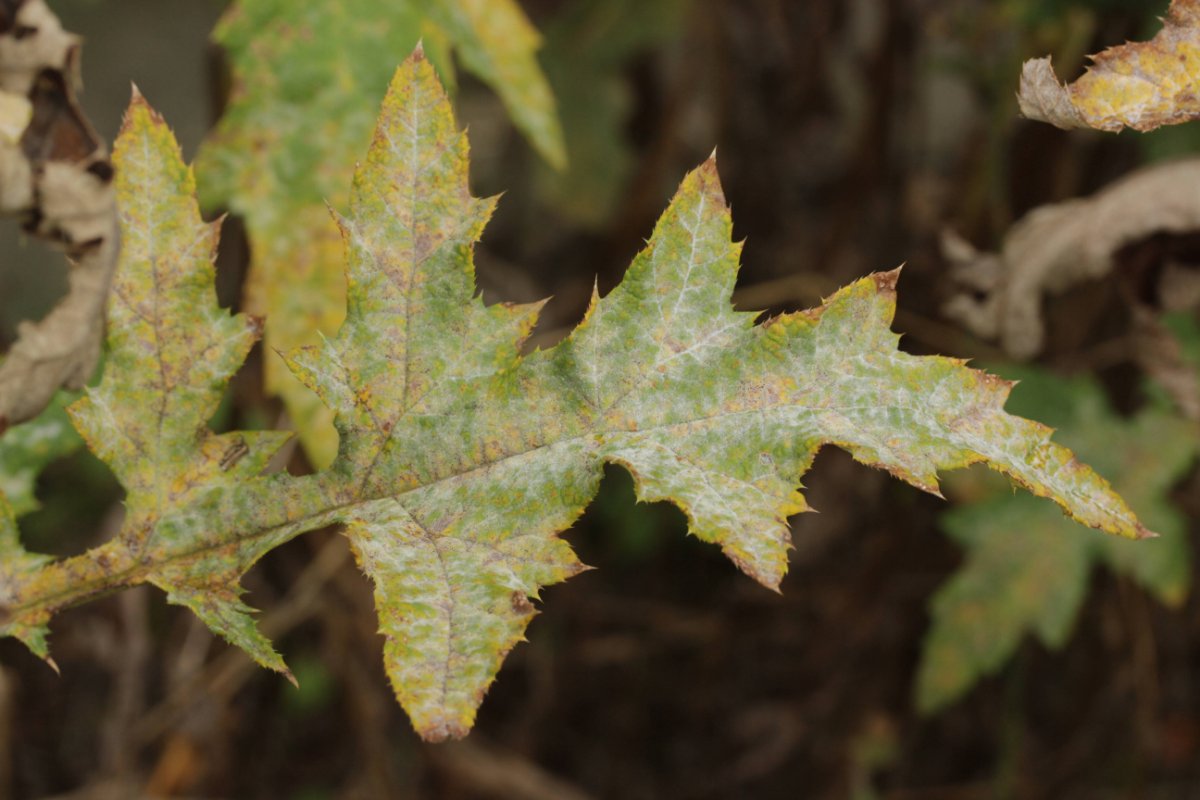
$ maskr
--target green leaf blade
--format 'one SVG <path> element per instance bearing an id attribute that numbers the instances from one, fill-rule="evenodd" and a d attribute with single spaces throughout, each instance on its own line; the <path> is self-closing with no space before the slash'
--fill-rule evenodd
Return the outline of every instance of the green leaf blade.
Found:
<path id="1" fill-rule="evenodd" d="M 215 489 L 232 487 L 258 474 L 289 435 L 281 432 L 213 433 L 207 426 L 230 380 L 261 333 L 261 322 L 246 315 L 232 315 L 216 305 L 214 265 L 219 226 L 201 220 L 192 171 L 183 162 L 173 133 L 140 95 L 135 93 L 113 151 L 123 244 L 109 312 L 108 357 L 103 380 L 70 408 L 72 419 L 92 450 L 112 468 L 127 491 L 127 517 L 118 538 L 125 550 L 159 567 L 143 578 L 168 592 L 170 601 L 190 607 L 217 633 L 247 650 L 262 665 L 286 673 L 286 667 L 258 631 L 238 597 L 237 581 L 251 562 L 236 541 L 217 553 L 203 552 L 204 541 L 220 531 L 199 532 L 165 523 L 196 499 Z M 187 557 L 188 550 L 200 550 L 201 556 Z"/>
<path id="2" fill-rule="evenodd" d="M 355 179 L 348 218 L 339 221 L 347 242 L 348 309 L 344 326 L 321 347 L 293 352 L 288 361 L 298 376 L 334 407 L 343 444 L 333 473 L 352 476 L 355 501 L 341 518 L 363 570 L 374 580 L 387 664 L 398 697 L 422 735 L 433 739 L 464 735 L 505 654 L 522 636 L 540 586 L 561 581 L 583 568 L 568 546 L 553 536 L 580 513 L 594 492 L 600 471 L 589 448 L 573 441 L 552 446 L 550 459 L 510 459 L 503 450 L 536 434 L 494 425 L 497 419 L 523 419 L 549 430 L 538 414 L 514 411 L 529 395 L 497 377 L 515 370 L 519 347 L 535 321 L 537 306 L 484 305 L 475 295 L 472 250 L 494 203 L 472 198 L 467 183 L 467 147 L 432 68 L 420 51 L 397 71 L 384 102 L 373 144 Z M 532 518 L 525 503 L 539 505 Z"/>
<path id="3" fill-rule="evenodd" d="M 339 441 L 332 425 L 333 412 L 296 379 L 277 354 L 319 344 L 321 335 L 336 332 L 344 316 L 346 283 L 339 267 L 343 241 L 327 207 L 345 210 L 355 159 L 368 145 L 378 101 L 394 68 L 397 53 L 408 53 L 420 38 L 421 18 L 413 4 L 360 0 L 336 3 L 325 0 L 240 0 L 225 14 L 213 35 L 228 51 L 235 76 L 229 106 L 196 158 L 202 201 L 208 207 L 226 207 L 246 218 L 251 250 L 251 267 L 245 298 L 247 311 L 266 318 L 266 391 L 280 395 L 306 450 L 318 468 L 332 463 Z"/>
<path id="4" fill-rule="evenodd" d="M 553 530 L 526 530 L 513 535 L 482 534 L 462 518 L 478 516 L 471 507 L 455 507 L 456 513 L 439 518 L 429 513 L 427 497 L 410 502 L 416 512 L 436 521 L 430 525 L 399 502 L 390 499 L 362 506 L 346 526 L 360 566 L 373 578 L 381 628 L 385 636 L 384 661 L 398 698 L 422 736 L 431 740 L 462 737 L 470 730 L 476 710 L 508 651 L 523 638 L 524 630 L 536 612 L 527 598 L 538 596 L 539 586 L 564 580 L 584 569 L 564 542 L 553 537 Z M 475 509 L 487 509 L 486 498 Z"/>
<path id="5" fill-rule="evenodd" d="M 186 477 L 193 484 L 200 482 L 214 465 L 210 457 L 198 473 L 188 475 L 188 468 L 203 453 L 196 435 L 216 410 L 228 380 L 239 367 L 259 334 L 259 323 L 246 316 L 235 317 L 216 307 L 214 258 L 218 234 L 216 226 L 201 221 L 191 173 L 181 160 L 173 135 L 140 97 L 135 96 L 113 155 L 121 170 L 118 187 L 123 238 L 122 261 L 113 286 L 108 340 L 110 352 L 102 382 L 71 408 L 72 418 L 93 451 L 110 465 L 129 492 L 130 516 L 157 518 L 188 488 L 170 485 L 172 478 Z"/>
<path id="6" fill-rule="evenodd" d="M 740 568 L 770 588 L 779 586 L 791 540 L 786 517 L 808 508 L 796 488 L 820 446 L 832 444 L 927 491 L 937 492 L 938 472 L 982 461 L 1059 504 L 1081 521 L 1131 537 L 1144 530 L 1102 479 L 1050 439 L 1050 429 L 1003 412 L 1011 384 L 950 359 L 904 355 L 891 328 L 897 273 L 873 275 L 838 292 L 820 308 L 754 325 L 754 314 L 733 311 L 730 300 L 740 253 L 713 160 L 688 175 L 623 282 L 606 297 L 595 297 L 583 323 L 553 349 L 518 357 L 515 349 L 526 333 L 519 312 L 476 300 L 469 250 L 491 208 L 471 199 L 466 185 L 466 150 L 432 70 L 418 52 L 394 77 L 370 155 L 357 176 L 347 232 L 350 293 L 346 323 L 324 348 L 300 351 L 291 358 L 297 373 L 336 405 L 344 450 L 329 479 L 345 482 L 347 532 L 364 569 L 374 580 L 388 666 L 398 697 L 423 736 L 439 738 L 464 734 L 485 689 L 528 621 L 526 605 L 540 587 L 577 573 L 579 564 L 556 535 L 578 515 L 593 494 L 605 460 L 630 469 L 642 500 L 672 500 L 687 513 L 692 534 L 718 544 Z"/>
<path id="7" fill-rule="evenodd" d="M 1004 413 L 1010 384 L 950 359 L 906 355 L 891 330 L 897 273 L 873 274 L 840 291 L 818 308 L 758 324 L 730 306 L 740 253 L 713 160 L 688 176 L 622 285 L 593 304 L 583 324 L 553 349 L 520 354 L 538 307 L 486 306 L 475 295 L 472 249 L 492 208 L 469 194 L 465 145 L 433 70 L 419 51 L 397 71 L 342 222 L 347 255 L 345 319 L 338 332 L 288 351 L 289 365 L 336 413 L 341 448 L 329 469 L 307 476 L 260 475 L 283 433 L 211 433 L 206 420 L 258 329 L 252 320 L 227 315 L 214 305 L 210 257 L 215 235 L 196 214 L 189 174 L 163 124 L 136 104 L 118 147 L 119 177 L 131 247 L 122 290 L 128 330 L 111 338 L 114 369 L 74 412 L 81 430 L 128 487 L 130 513 L 118 538 L 94 552 L 45 568 L 33 588 L 18 578 L 11 605 L 31 627 L 68 601 L 114 585 L 153 582 L 266 667 L 285 669 L 240 600 L 239 579 L 265 552 L 305 531 L 341 522 L 363 569 L 374 582 L 387 666 L 396 693 L 423 737 L 463 736 L 507 651 L 523 636 L 541 589 L 585 569 L 560 537 L 595 495 L 605 461 L 623 464 L 634 474 L 641 499 L 670 499 L 686 511 L 692 533 L 719 545 L 741 569 L 771 588 L 783 577 L 790 538 L 786 517 L 807 507 L 797 488 L 819 448 L 830 443 L 923 489 L 937 492 L 939 471 L 984 461 L 1090 524 L 1132 537 L 1145 530 L 1104 481 L 1050 439 L 1049 428 Z"/>
<path id="8" fill-rule="evenodd" d="M 938 472 L 983 461 L 1036 494 L 1052 498 L 1080 522 L 1131 538 L 1145 535 L 1146 531 L 1101 477 L 1076 462 L 1069 451 L 1051 441 L 1049 428 L 1003 412 L 1010 384 L 946 358 L 909 356 L 896 350 L 898 336 L 889 330 L 894 310 L 896 272 L 864 279 L 842 290 L 817 310 L 780 317 L 708 351 L 683 348 L 691 357 L 655 365 L 663 370 L 607 411 L 609 457 L 634 472 L 642 500 L 676 499 L 689 515 L 694 534 L 719 544 L 741 568 L 767 586 L 776 586 L 783 575 L 790 538 L 785 517 L 807 508 L 794 490 L 819 447 L 830 443 L 847 450 L 859 461 L 883 469 L 925 491 L 938 492 Z M 693 298 L 708 317 L 719 319 L 709 299 Z M 727 298 L 722 282 L 709 280 L 704 291 Z M 628 334 L 636 349 L 637 335 L 630 324 Z M 601 301 L 594 315 L 602 316 L 606 301 Z"/>

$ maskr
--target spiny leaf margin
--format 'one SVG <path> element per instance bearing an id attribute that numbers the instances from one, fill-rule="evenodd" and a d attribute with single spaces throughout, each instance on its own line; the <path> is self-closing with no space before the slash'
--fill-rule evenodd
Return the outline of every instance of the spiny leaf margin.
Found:
<path id="1" fill-rule="evenodd" d="M 419 51 L 396 70 L 371 150 L 357 175 L 349 214 L 340 221 L 348 254 L 346 323 L 327 342 L 288 353 L 289 366 L 336 411 L 342 446 L 331 468 L 312 476 L 258 475 L 283 434 L 210 434 L 204 413 L 255 337 L 254 321 L 217 314 L 211 296 L 211 232 L 201 232 L 189 172 L 157 126 L 149 133 L 174 180 L 153 180 L 188 230 L 171 278 L 190 288 L 184 302 L 214 316 L 199 332 L 230 329 L 219 356 L 171 421 L 167 447 L 172 474 L 166 487 L 148 465 L 163 465 L 147 448 L 128 450 L 119 439 L 138 433 L 136 413 L 147 399 L 129 394 L 130 409 L 92 402 L 75 420 L 124 480 L 143 484 L 121 537 L 83 556 L 45 566 L 9 600 L 9 617 L 43 622 L 51 612 L 115 586 L 155 582 L 266 666 L 284 668 L 237 601 L 239 577 L 265 552 L 300 533 L 333 523 L 343 523 L 360 564 L 375 582 L 386 664 L 398 697 L 422 737 L 440 739 L 465 735 L 506 651 L 522 638 L 540 589 L 584 569 L 557 533 L 568 527 L 594 496 L 604 462 L 624 465 L 633 473 L 641 499 L 670 499 L 686 511 L 693 534 L 719 545 L 744 572 L 775 589 L 783 577 L 790 538 L 786 516 L 806 508 L 796 488 L 820 446 L 830 443 L 927 491 L 937 492 L 938 471 L 983 461 L 1092 526 L 1133 538 L 1148 534 L 1106 482 L 1050 440 L 1050 429 L 1002 411 L 1011 384 L 950 359 L 904 355 L 892 330 L 897 272 L 869 276 L 839 291 L 820 307 L 755 324 L 755 314 L 733 311 L 730 301 L 740 253 L 713 159 L 689 174 L 620 285 L 604 298 L 595 295 L 584 323 L 555 348 L 519 355 L 538 306 L 485 306 L 475 294 L 472 251 L 492 206 L 468 193 L 465 143 L 434 71 Z M 151 380 L 144 368 L 127 380 Z"/>
<path id="2" fill-rule="evenodd" d="M 490 210 L 471 200 L 466 185 L 466 150 L 434 72 L 419 51 L 397 71 L 384 104 L 371 153 L 357 175 L 351 217 L 340 221 L 349 254 L 349 305 L 345 326 L 325 346 L 293 352 L 288 365 L 336 411 L 343 448 L 332 472 L 371 474 L 359 493 L 369 514 L 344 517 L 361 564 L 374 579 L 388 665 L 399 698 L 424 736 L 464 735 L 501 657 L 521 636 L 537 586 L 562 580 L 580 569 L 568 551 L 549 550 L 531 559 L 539 568 L 521 571 L 532 540 L 550 544 L 593 495 L 602 462 L 618 463 L 633 472 L 641 500 L 670 499 L 686 511 L 692 533 L 721 547 L 747 574 L 775 589 L 783 577 L 790 538 L 785 517 L 807 509 L 796 488 L 821 444 L 833 443 L 927 491 L 937 492 L 937 471 L 984 461 L 1089 525 L 1134 538 L 1148 534 L 1102 479 L 1049 439 L 1050 429 L 1002 412 L 1011 384 L 950 359 L 900 354 L 891 326 L 897 272 L 874 275 L 843 289 L 819 308 L 754 325 L 754 316 L 729 306 L 741 248 L 731 242 L 731 221 L 712 160 L 689 175 L 621 284 L 608 297 L 595 296 L 583 323 L 558 347 L 515 358 L 536 310 L 483 306 L 475 295 L 470 250 Z M 509 621 L 480 640 L 467 633 L 481 619 Z M 476 585 L 463 603 L 447 568 Z M 368 352 L 369 338 L 390 325 L 398 333 Z M 477 547 L 491 548 L 488 562 L 472 561 Z M 409 330 L 442 331 L 421 343 Z M 446 371 L 451 363 L 475 365 L 470 373 Z M 390 493 L 394 502 L 374 506 L 376 496 Z"/>
<path id="3" fill-rule="evenodd" d="M 255 475 L 290 434 L 279 432 L 233 432 L 216 435 L 207 426 L 230 380 L 261 333 L 261 321 L 246 315 L 231 315 L 216 304 L 214 265 L 220 222 L 205 223 L 200 216 L 192 170 L 183 162 L 175 136 L 136 88 L 113 149 L 123 248 L 109 306 L 108 355 L 102 380 L 67 410 L 91 450 L 111 467 L 127 491 L 124 522 L 116 540 L 121 546 L 120 555 L 107 561 L 114 576 L 132 560 L 157 565 L 175 548 L 196 543 L 175 541 L 166 522 L 194 497 Z M 167 591 L 170 602 L 188 606 L 217 632 L 265 666 L 288 675 L 285 664 L 253 624 L 235 583 L 245 569 L 237 551 L 218 559 L 183 560 L 140 576 Z"/>

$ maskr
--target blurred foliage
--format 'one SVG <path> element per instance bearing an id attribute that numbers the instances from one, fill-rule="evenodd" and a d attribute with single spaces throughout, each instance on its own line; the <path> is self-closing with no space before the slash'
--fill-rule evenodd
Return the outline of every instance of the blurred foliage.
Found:
<path id="1" fill-rule="evenodd" d="M 74 396 L 67 393 L 60 393 L 46 410 L 33 420 L 5 431 L 0 437 L 0 503 L 7 501 L 17 517 L 39 508 L 34 496 L 35 481 L 42 469 L 51 462 L 79 448 L 83 442 L 69 421 L 65 409 Z"/>
<path id="2" fill-rule="evenodd" d="M 285 711 L 290 715 L 297 716 L 312 715 L 327 708 L 337 698 L 337 686 L 328 667 L 317 654 L 306 653 L 291 657 L 289 666 L 296 680 L 297 685 L 294 691 L 283 694 Z"/>
<path id="3" fill-rule="evenodd" d="M 1044 421 L 1058 429 L 1055 438 L 1108 477 L 1148 527 L 1161 535 L 1156 541 L 1132 542 L 1088 532 L 1028 495 L 1013 493 L 1004 480 L 976 469 L 947 483 L 959 507 L 942 515 L 942 526 L 966 551 L 964 563 L 931 600 L 932 626 L 926 637 L 917 682 L 917 703 L 924 711 L 936 711 L 963 695 L 979 680 L 998 671 L 1014 655 L 1026 634 L 1032 634 L 1051 650 L 1061 648 L 1068 639 L 1086 592 L 1093 566 L 1101 564 L 1127 577 L 1166 604 L 1179 606 L 1189 588 L 1191 555 L 1184 516 L 1169 502 L 1169 491 L 1194 462 L 1200 439 L 1196 426 L 1156 402 L 1126 420 L 1113 411 L 1102 388 L 1089 376 L 1064 379 L 1034 368 L 1007 367 L 997 371 L 1019 381 L 1006 408 L 1014 413 Z"/>
<path id="4" fill-rule="evenodd" d="M 1174 312 L 1163 316 L 1161 320 L 1181 347 L 1182 355 L 1192 366 L 1200 367 L 1200 323 L 1195 314 L 1186 312 Z"/>
<path id="5" fill-rule="evenodd" d="M 1027 22 L 1033 24 L 1059 20 L 1065 15 L 1073 11 L 1082 10 L 1099 14 L 1112 14 L 1117 13 L 1136 16 L 1143 26 L 1152 26 L 1155 20 L 1164 14 L 1169 4 L 1169 0 L 1009 0 L 1009 4 L 1019 8 L 1023 19 Z"/>
<path id="6" fill-rule="evenodd" d="M 542 58 L 557 100 L 570 160 L 565 171 L 542 170 L 541 179 L 548 204 L 583 224 L 594 227 L 609 221 L 635 165 L 628 129 L 633 99 L 627 73 L 634 57 L 662 47 L 678 35 L 692 4 L 690 0 L 584 0 L 566 6 L 545 28 L 546 43 Z"/>

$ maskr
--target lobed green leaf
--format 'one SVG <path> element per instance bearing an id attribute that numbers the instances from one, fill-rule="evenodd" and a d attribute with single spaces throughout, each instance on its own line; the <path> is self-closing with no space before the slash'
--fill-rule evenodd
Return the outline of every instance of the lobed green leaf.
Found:
<path id="1" fill-rule="evenodd" d="M 215 307 L 211 259 L 217 230 L 199 219 L 191 177 L 166 126 L 136 97 L 116 148 L 126 249 L 114 301 L 109 364 L 103 383 L 73 410 L 76 424 L 129 490 L 128 515 L 118 539 L 78 558 L 46 565 L 15 584 L 3 603 L 11 625 L 43 625 L 53 611 L 117 586 L 153 582 L 267 667 L 286 669 L 238 599 L 240 577 L 264 552 L 305 531 L 340 522 L 375 590 L 385 661 L 395 692 L 422 737 L 464 736 L 507 651 L 523 638 L 541 588 L 585 569 L 559 535 L 594 497 L 605 462 L 627 467 L 643 500 L 670 499 L 686 511 L 691 532 L 720 546 L 741 569 L 768 587 L 778 588 L 790 543 L 787 516 L 807 508 L 796 488 L 819 448 L 832 443 L 922 489 L 937 492 L 938 472 L 982 461 L 1091 526 L 1135 539 L 1148 533 L 1104 480 L 1051 440 L 1049 428 L 1003 412 L 1010 384 L 952 359 L 904 355 L 891 331 L 897 272 L 872 275 L 840 291 L 818 308 L 754 325 L 755 315 L 731 307 L 740 246 L 731 242 L 731 221 L 713 159 L 688 175 L 620 286 L 593 302 L 582 324 L 557 347 L 520 355 L 539 307 L 485 304 L 475 295 L 473 248 L 494 205 L 469 194 L 466 144 L 433 69 L 419 49 L 394 75 L 365 161 L 356 171 L 347 214 L 337 219 L 347 256 L 345 321 L 335 335 L 288 352 L 287 365 L 335 414 L 340 446 L 331 467 L 313 476 L 260 475 L 282 434 L 212 433 L 205 423 L 258 332 L 255 321 Z"/>
<path id="2" fill-rule="evenodd" d="M 820 446 L 831 443 L 926 490 L 937 491 L 937 471 L 984 461 L 1087 524 L 1134 538 L 1147 533 L 1104 481 L 1049 439 L 1049 428 L 1002 412 L 1010 384 L 946 358 L 918 358 L 898 352 L 891 324 L 896 273 L 872 276 L 841 291 L 820 308 L 754 325 L 755 314 L 734 311 L 730 303 L 740 248 L 731 242 L 731 222 L 712 160 L 688 176 L 622 283 L 606 298 L 595 297 L 582 325 L 554 349 L 516 356 L 534 309 L 484 305 L 475 296 L 470 250 L 491 208 L 467 192 L 466 146 L 432 70 L 419 54 L 399 71 L 384 104 L 371 152 L 357 174 L 349 218 L 341 221 L 349 257 L 347 322 L 323 347 L 298 350 L 289 361 L 298 376 L 336 410 L 342 449 L 331 471 L 350 478 L 361 507 L 342 517 L 364 570 L 375 579 L 388 668 L 398 695 L 424 736 L 463 735 L 504 654 L 523 634 L 538 587 L 575 574 L 581 567 L 556 536 L 592 498 L 604 462 L 620 463 L 633 473 L 641 500 L 671 499 L 687 512 L 692 533 L 721 547 L 744 571 L 771 588 L 783 578 L 790 538 L 786 517 L 807 508 L 796 488 Z"/>
<path id="3" fill-rule="evenodd" d="M 217 409 L 227 383 L 259 337 L 262 325 L 247 315 L 231 315 L 216 305 L 214 263 L 220 223 L 205 223 L 200 216 L 192 171 L 183 162 L 173 134 L 136 91 L 113 151 L 122 235 L 121 260 L 111 293 L 108 334 L 109 354 L 102 382 L 69 409 L 74 423 L 92 450 L 111 467 L 127 491 L 126 516 L 118 538 L 129 555 L 153 564 L 195 546 L 196 542 L 177 539 L 163 521 L 198 494 L 256 475 L 289 435 L 278 432 L 213 434 L 206 424 Z M 218 632 L 248 652 L 262 665 L 286 672 L 282 661 L 252 624 L 238 598 L 237 582 L 245 568 L 236 544 L 219 564 L 208 558 L 177 557 L 144 578 L 167 591 L 169 601 L 188 606 Z"/>

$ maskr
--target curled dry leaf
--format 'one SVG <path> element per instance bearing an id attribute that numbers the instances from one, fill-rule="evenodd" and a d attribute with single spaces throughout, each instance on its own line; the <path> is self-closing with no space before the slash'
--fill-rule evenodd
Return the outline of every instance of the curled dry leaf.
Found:
<path id="1" fill-rule="evenodd" d="M 1134 309 L 1132 331 L 1135 357 L 1139 367 L 1161 387 L 1184 418 L 1200 422 L 1200 374 L 1195 363 L 1188 359 L 1181 343 L 1158 313 L 1141 306 Z"/>
<path id="2" fill-rule="evenodd" d="M 944 253 L 954 266 L 954 279 L 964 290 L 949 301 L 943 311 L 980 337 L 999 341 L 1008 354 L 1022 359 L 1034 356 L 1043 348 L 1044 328 L 1041 303 L 1044 296 L 1059 294 L 1080 283 L 1100 278 L 1114 270 L 1115 255 L 1122 247 L 1156 233 L 1181 233 L 1200 230 L 1200 160 L 1185 160 L 1142 169 L 1093 196 L 1040 207 L 1024 217 L 1010 230 L 999 253 L 980 253 L 952 234 L 943 243 Z"/>
<path id="3" fill-rule="evenodd" d="M 1169 307 L 1166 313 L 1152 313 L 1137 308 L 1134 318 L 1135 349 L 1139 367 L 1153 379 L 1171 401 L 1181 416 L 1194 422 L 1200 422 L 1200 324 L 1193 312 L 1173 313 Z"/>
<path id="4" fill-rule="evenodd" d="M 1059 82 L 1048 57 L 1029 60 L 1023 66 L 1018 97 L 1022 113 L 1028 118 L 1048 122 L 1063 129 L 1092 128 L 1107 131 L 1118 131 L 1125 127 L 1147 132 L 1165 125 L 1177 124 L 1200 118 L 1200 0 L 1172 0 L 1163 28 L 1150 42 L 1127 44 L 1111 48 L 1094 57 L 1092 65 L 1083 76 L 1068 86 Z"/>
<path id="5" fill-rule="evenodd" d="M 0 366 L 0 429 L 36 417 L 61 387 L 79 388 L 96 369 L 103 335 L 104 308 L 120 245 L 112 183 L 113 172 L 105 147 L 78 106 L 75 95 L 80 40 L 65 30 L 43 0 L 0 0 L 0 213 L 19 217 L 27 233 L 65 250 L 72 262 L 68 294 L 40 323 L 24 322 L 18 328 L 19 337 Z"/>

